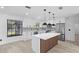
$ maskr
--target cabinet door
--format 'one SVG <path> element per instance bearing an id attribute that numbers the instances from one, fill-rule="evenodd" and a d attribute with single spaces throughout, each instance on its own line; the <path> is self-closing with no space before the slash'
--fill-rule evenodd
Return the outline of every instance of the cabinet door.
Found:
<path id="1" fill-rule="evenodd" d="M 40 40 L 40 52 L 42 53 L 46 52 L 46 41 L 41 39 Z"/>
<path id="2" fill-rule="evenodd" d="M 41 38 L 40 43 L 40 52 L 43 53 L 47 52 L 50 48 L 51 44 L 51 40 L 50 39 L 46 40 L 42 40 Z"/>
<path id="3" fill-rule="evenodd" d="M 58 45 L 58 36 L 45 40 L 40 39 L 40 52 L 42 53 L 47 52 L 49 49 L 53 48 L 57 43 Z"/>
<path id="4" fill-rule="evenodd" d="M 51 38 L 47 40 L 46 41 L 46 49 L 47 51 L 54 47 L 57 43 L 58 45 L 58 36 Z"/>

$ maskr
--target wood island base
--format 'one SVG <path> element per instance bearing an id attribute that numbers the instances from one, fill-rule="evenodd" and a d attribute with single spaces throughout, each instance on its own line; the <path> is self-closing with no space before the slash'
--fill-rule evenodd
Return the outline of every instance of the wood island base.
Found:
<path id="1" fill-rule="evenodd" d="M 47 40 L 40 39 L 40 53 L 45 53 L 56 45 L 58 44 L 58 36 L 54 36 L 56 37 L 53 37 Z"/>

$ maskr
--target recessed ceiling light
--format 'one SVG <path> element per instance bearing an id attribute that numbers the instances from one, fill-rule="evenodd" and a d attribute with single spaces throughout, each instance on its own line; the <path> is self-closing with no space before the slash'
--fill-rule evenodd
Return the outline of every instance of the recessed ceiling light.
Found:
<path id="1" fill-rule="evenodd" d="M 5 7 L 1 6 L 2 9 Z"/>
<path id="2" fill-rule="evenodd" d="M 25 13 L 25 15 L 29 15 L 29 13 Z"/>
<path id="3" fill-rule="evenodd" d="M 59 10 L 62 10 L 63 9 L 62 5 L 60 8 L 59 6 Z"/>

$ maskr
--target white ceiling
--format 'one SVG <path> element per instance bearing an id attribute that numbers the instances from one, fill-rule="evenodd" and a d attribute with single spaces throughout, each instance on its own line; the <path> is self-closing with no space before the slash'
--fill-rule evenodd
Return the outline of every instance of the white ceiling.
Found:
<path id="1" fill-rule="evenodd" d="M 39 19 L 43 18 L 44 14 L 44 13 L 43 9 L 47 9 L 47 14 L 49 11 L 56 14 L 54 15 L 57 17 L 65 16 L 69 16 L 71 15 L 78 14 L 79 12 L 79 6 L 63 6 L 63 9 L 61 10 L 58 9 L 59 6 L 31 6 L 31 9 L 28 9 L 23 6 L 4 6 L 4 8 L 2 10 L 0 7 L 0 12 L 3 13 L 15 15 L 24 16 L 25 17 L 29 17 L 35 19 Z M 27 15 L 25 15 L 26 12 Z"/>

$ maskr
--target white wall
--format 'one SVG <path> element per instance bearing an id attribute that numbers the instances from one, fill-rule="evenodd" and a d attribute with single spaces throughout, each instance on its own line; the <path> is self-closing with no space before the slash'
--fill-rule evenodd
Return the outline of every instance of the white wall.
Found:
<path id="1" fill-rule="evenodd" d="M 75 34 L 79 34 L 79 14 L 77 14 L 73 16 L 72 19 L 74 21 L 75 29 Z"/>
<path id="2" fill-rule="evenodd" d="M 39 21 L 37 20 L 28 18 L 24 18 L 23 28 L 24 27 L 33 26 Z"/>
<path id="3" fill-rule="evenodd" d="M 75 34 L 79 34 L 79 23 L 77 24 L 75 24 Z"/>
<path id="4" fill-rule="evenodd" d="M 64 18 L 66 19 L 65 32 L 65 38 L 66 40 L 75 41 L 75 35 L 76 33 L 79 34 L 79 29 L 78 31 L 79 27 L 79 14 L 71 16 L 68 18 Z M 68 31 L 68 29 L 71 29 L 71 31 Z"/>
<path id="5" fill-rule="evenodd" d="M 18 20 L 22 20 L 23 22 L 23 26 L 27 26 L 27 24 L 31 24 L 32 25 L 33 23 L 33 21 L 30 19 L 25 18 L 20 16 L 16 16 L 4 14 L 0 14 L 0 39 L 2 39 L 2 43 L 1 41 L 0 44 L 8 43 L 11 42 L 21 40 L 28 40 L 27 35 L 26 37 L 24 32 L 22 36 L 9 37 L 7 37 L 7 19 Z M 27 21 L 28 20 L 28 23 Z M 32 22 L 32 23 L 31 23 L 31 22 Z"/>
<path id="6" fill-rule="evenodd" d="M 75 39 L 75 27 L 74 29 L 75 25 L 74 27 L 74 20 L 73 22 L 72 18 L 66 18 L 65 31 L 65 39 L 67 40 L 74 41 Z M 70 32 L 69 30 L 70 28 Z"/>

